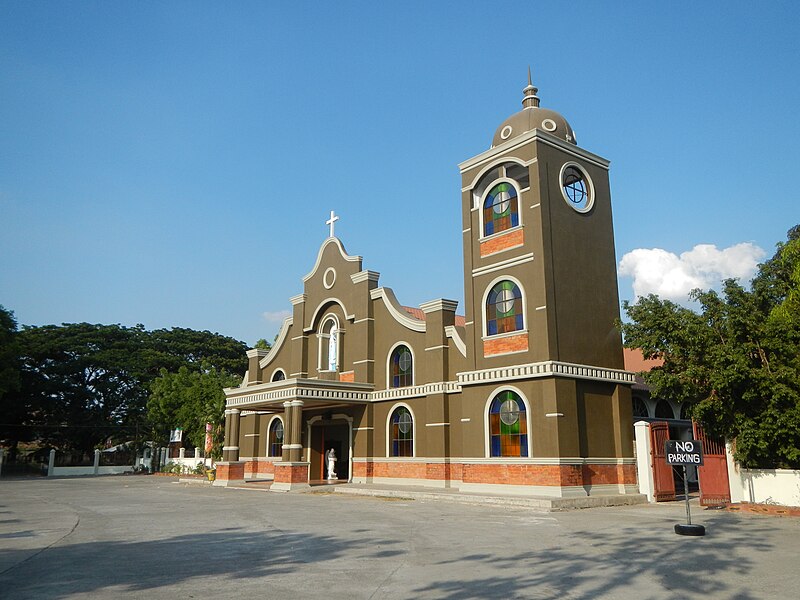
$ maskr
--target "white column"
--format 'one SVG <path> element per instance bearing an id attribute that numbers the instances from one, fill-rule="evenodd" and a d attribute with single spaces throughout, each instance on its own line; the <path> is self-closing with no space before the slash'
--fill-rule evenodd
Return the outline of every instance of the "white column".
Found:
<path id="1" fill-rule="evenodd" d="M 653 469 L 651 462 L 651 453 L 650 424 L 644 421 L 639 421 L 634 424 L 635 430 L 635 444 L 636 450 L 637 472 L 640 494 L 646 494 L 649 502 L 655 502 L 654 492 Z"/>
<path id="2" fill-rule="evenodd" d="M 185 458 L 185 448 L 181 447 L 179 450 L 179 459 L 181 459 L 181 460 Z"/>
<path id="3" fill-rule="evenodd" d="M 52 476 L 54 471 L 55 453 L 56 453 L 55 449 L 51 449 L 49 454 L 48 471 L 47 475 Z"/>
<path id="4" fill-rule="evenodd" d="M 94 453 L 94 457 L 93 470 L 95 475 L 99 474 L 100 449 L 95 449 Z"/>
<path id="5" fill-rule="evenodd" d="M 4 455 L 4 449 L 0 448 L 0 477 L 2 474 L 2 467 Z"/>
<path id="6" fill-rule="evenodd" d="M 745 498 L 745 488 L 739 467 L 736 463 L 733 456 L 733 450 L 730 442 L 726 443 L 726 461 L 728 476 L 730 494 L 732 503 L 739 503 L 744 501 L 755 502 L 752 492 L 752 489 L 748 490 L 750 493 Z"/>

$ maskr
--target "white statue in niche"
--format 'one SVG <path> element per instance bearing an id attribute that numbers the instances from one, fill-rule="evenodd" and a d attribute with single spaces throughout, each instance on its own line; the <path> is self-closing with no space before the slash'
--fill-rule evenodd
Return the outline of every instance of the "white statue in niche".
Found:
<path id="1" fill-rule="evenodd" d="M 335 450 L 332 448 L 327 451 L 325 455 L 327 466 L 327 480 L 337 480 L 338 476 L 335 469 L 337 460 Z"/>
<path id="2" fill-rule="evenodd" d="M 337 371 L 337 354 L 338 350 L 337 345 L 337 329 L 335 325 L 331 329 L 328 344 L 328 371 Z"/>

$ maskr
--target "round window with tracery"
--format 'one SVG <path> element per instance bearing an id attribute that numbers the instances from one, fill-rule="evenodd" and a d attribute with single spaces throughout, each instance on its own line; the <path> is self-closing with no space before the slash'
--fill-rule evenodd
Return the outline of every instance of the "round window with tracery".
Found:
<path id="1" fill-rule="evenodd" d="M 581 169 L 575 165 L 568 165 L 563 168 L 561 178 L 562 194 L 568 205 L 578 212 L 584 213 L 589 211 L 592 207 L 593 203 L 593 191 L 591 182 L 587 174 Z"/>

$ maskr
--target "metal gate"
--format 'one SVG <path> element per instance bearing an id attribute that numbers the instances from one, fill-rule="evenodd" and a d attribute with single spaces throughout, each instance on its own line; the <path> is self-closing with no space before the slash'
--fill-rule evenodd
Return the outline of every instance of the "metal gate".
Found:
<path id="1" fill-rule="evenodd" d="M 653 470 L 654 498 L 658 502 L 675 500 L 675 487 L 672 467 L 666 463 L 665 448 L 665 443 L 669 438 L 669 427 L 667 423 L 663 422 L 652 422 L 650 425 L 651 447 L 651 463 Z"/>
<path id="2" fill-rule="evenodd" d="M 693 422 L 694 439 L 701 441 L 703 445 L 703 466 L 698 467 L 698 475 L 700 491 L 700 504 L 704 506 L 711 506 L 727 504 L 731 499 L 727 467 L 726 452 L 724 441 L 707 436 L 699 423 Z"/>

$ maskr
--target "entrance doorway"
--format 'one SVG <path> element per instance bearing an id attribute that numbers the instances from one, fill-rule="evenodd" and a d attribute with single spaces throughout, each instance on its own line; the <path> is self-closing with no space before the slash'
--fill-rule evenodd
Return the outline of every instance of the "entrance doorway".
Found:
<path id="1" fill-rule="evenodd" d="M 350 460 L 350 425 L 343 419 L 318 420 L 310 425 L 311 434 L 310 439 L 310 481 L 327 479 L 325 455 L 329 450 L 333 449 L 337 457 L 336 472 L 339 480 L 350 480 L 349 464 Z"/>

